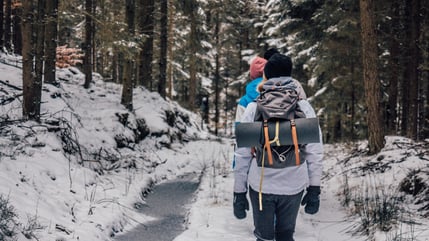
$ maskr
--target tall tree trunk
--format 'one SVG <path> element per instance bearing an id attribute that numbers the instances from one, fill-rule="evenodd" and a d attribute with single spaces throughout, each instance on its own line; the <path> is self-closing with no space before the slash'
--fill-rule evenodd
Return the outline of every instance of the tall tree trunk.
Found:
<path id="1" fill-rule="evenodd" d="M 5 11 L 5 17 L 4 36 L 4 45 L 7 51 L 11 51 L 12 50 L 11 35 L 12 37 L 11 30 L 12 29 L 11 22 L 12 24 L 11 7 L 12 1 L 10 0 L 6 0 Z"/>
<path id="2" fill-rule="evenodd" d="M 152 71 L 153 51 L 154 29 L 154 0 L 141 0 L 140 7 L 140 33 L 144 34 L 146 37 L 143 43 L 142 50 L 140 53 L 139 70 L 139 81 L 138 81 L 141 85 L 151 89 L 149 85 L 153 82 Z"/>
<path id="3" fill-rule="evenodd" d="M 424 125 L 423 130 L 424 128 L 423 137 L 425 138 L 429 138 L 429 84 L 427 81 L 426 83 L 426 93 L 425 112 L 423 124 Z M 427 80 L 429 76 L 429 73 L 426 72 L 425 75 Z"/>
<path id="4" fill-rule="evenodd" d="M 189 72 L 190 76 L 189 83 L 189 92 L 188 107 L 190 110 L 194 110 L 195 108 L 196 93 L 197 81 L 196 75 L 197 75 L 196 65 L 197 41 L 198 37 L 197 34 L 196 9 L 195 4 L 196 6 L 195 0 L 189 0 L 190 6 L 189 12 L 190 14 L 190 40 L 189 38 L 190 49 L 189 49 L 191 54 L 189 60 Z"/>
<path id="5" fill-rule="evenodd" d="M 12 40 L 14 48 L 14 53 L 20 55 L 22 51 L 22 37 L 21 24 L 22 10 L 22 6 L 17 6 L 12 10 L 13 16 L 13 20 L 12 18 L 13 26 L 13 35 Z"/>
<path id="6" fill-rule="evenodd" d="M 118 75 L 119 70 L 117 69 L 119 69 L 118 64 L 119 60 L 118 62 L 119 55 L 114 52 L 113 51 L 112 62 L 112 81 L 115 83 L 119 83 L 118 77 L 119 73 Z"/>
<path id="7" fill-rule="evenodd" d="M 174 39 L 174 21 L 173 21 L 175 9 L 174 8 L 174 4 L 173 0 L 168 0 L 169 4 L 169 8 L 168 9 L 169 11 L 168 16 L 169 14 L 168 21 L 168 46 L 167 53 L 168 57 L 167 66 L 167 91 L 168 89 L 167 95 L 169 99 L 172 99 L 173 87 L 173 61 L 174 55 L 173 51 Z"/>
<path id="8" fill-rule="evenodd" d="M 124 69 L 124 63 L 126 60 L 124 53 L 120 52 L 118 52 L 117 55 L 117 83 L 121 84 L 123 81 L 123 77 L 125 72 Z"/>
<path id="9" fill-rule="evenodd" d="M 37 16 L 35 25 L 34 23 L 36 36 L 35 51 L 35 77 L 33 87 L 33 95 L 35 107 L 35 116 L 36 120 L 40 120 L 40 114 L 41 92 L 43 80 L 44 55 L 44 44 L 45 22 L 45 0 L 37 0 Z"/>
<path id="10" fill-rule="evenodd" d="M 132 68 L 132 61 L 127 57 L 126 56 L 125 61 L 125 62 L 123 66 L 123 72 L 124 72 L 122 80 L 122 87 L 121 104 L 127 109 L 131 111 L 133 110 L 133 82 L 130 72 L 131 74 Z"/>
<path id="11" fill-rule="evenodd" d="M 399 127 L 397 121 L 398 109 L 397 111 L 398 100 L 398 96 L 399 76 L 400 72 L 399 69 L 399 65 L 400 47 L 398 39 L 399 37 L 398 33 L 399 19 L 399 3 L 393 0 L 391 7 L 392 18 L 390 26 L 389 53 L 390 51 L 389 63 L 388 63 L 390 75 L 389 81 L 388 96 L 389 96 L 388 103 L 386 119 L 387 123 L 387 129 L 390 134 L 395 135 L 399 133 L 397 131 Z"/>
<path id="12" fill-rule="evenodd" d="M 167 56 L 168 34 L 168 0 L 162 0 L 161 3 L 161 16 L 160 23 L 161 27 L 160 34 L 160 59 L 159 66 L 160 76 L 158 84 L 158 92 L 161 96 L 161 97 L 165 98 L 166 94 L 166 78 L 167 60 Z"/>
<path id="13" fill-rule="evenodd" d="M 354 141 L 358 138 L 356 138 L 355 127 L 354 129 L 356 117 L 355 108 L 358 104 L 356 98 L 356 94 L 357 88 L 355 88 L 355 80 L 356 82 L 355 75 L 355 67 L 354 58 L 352 57 L 350 51 L 349 53 L 350 65 L 351 77 L 352 75 L 351 83 L 352 87 L 351 92 L 351 102 L 350 117 L 351 137 L 352 141 Z"/>
<path id="14" fill-rule="evenodd" d="M 368 141 L 369 149 L 369 154 L 374 154 L 380 151 L 384 145 L 384 135 L 382 125 L 382 121 L 380 104 L 381 99 L 380 92 L 380 83 L 378 79 L 377 58 L 378 58 L 377 51 L 377 40 L 375 32 L 374 13 L 374 4 L 373 0 L 360 0 L 361 27 L 362 45 L 362 52 L 365 94 L 366 103 L 368 110 L 367 120 L 368 124 L 368 133 L 369 137 Z"/>
<path id="15" fill-rule="evenodd" d="M 410 60 L 408 61 L 407 68 L 409 84 L 409 107 L 407 131 L 407 137 L 417 141 L 418 118 L 419 112 L 418 113 L 419 105 L 419 101 L 418 103 L 419 95 L 418 91 L 419 87 L 419 76 L 418 72 L 420 55 L 419 50 L 419 46 L 420 28 L 419 24 L 420 20 L 419 9 L 420 11 L 420 0 L 406 1 L 407 6 L 410 10 L 409 20 L 411 36 L 410 34 L 409 39 L 409 46 Z"/>
<path id="16" fill-rule="evenodd" d="M 92 79 L 92 25 L 92 11 L 93 7 L 92 5 L 93 0 L 85 0 L 85 33 L 84 50 L 85 54 L 84 55 L 83 68 L 85 76 L 84 88 L 88 89 L 90 86 Z"/>
<path id="17" fill-rule="evenodd" d="M 96 1 L 98 0 L 93 0 L 92 5 L 92 9 L 91 11 L 93 19 L 91 22 L 91 34 L 92 34 L 91 38 L 92 44 L 91 43 L 92 59 L 92 70 L 93 72 L 96 71 L 97 67 L 96 54 L 96 21 L 93 20 L 96 18 Z"/>
<path id="18" fill-rule="evenodd" d="M 33 93 L 34 76 L 33 73 L 34 69 L 33 62 L 33 40 L 32 42 L 33 24 L 34 20 L 33 15 L 33 0 L 28 0 L 22 2 L 23 11 L 22 32 L 23 40 L 22 47 L 22 56 L 23 62 L 22 67 L 23 89 L 23 118 L 35 120 L 35 103 Z"/>
<path id="19" fill-rule="evenodd" d="M 421 87 L 422 107 L 420 115 L 421 115 L 419 122 L 420 122 L 419 138 L 423 140 L 429 138 L 429 81 L 427 81 L 429 78 L 429 25 L 429 2 L 423 0 L 421 8 L 421 17 L 422 15 L 421 24 L 421 32 L 420 30 L 421 38 L 421 46 L 422 56 L 421 60 L 422 64 L 420 82 L 421 80 Z"/>
<path id="20" fill-rule="evenodd" d="M 132 77 L 133 69 L 133 60 L 132 62 L 133 56 L 127 55 L 125 57 L 124 69 L 123 80 L 123 85 L 121 103 L 123 105 L 130 111 L 133 109 L 133 81 Z M 134 31 L 135 23 L 134 25 L 135 9 L 135 0 L 126 0 L 126 20 L 128 27 L 128 32 L 130 37 L 134 36 Z"/>
<path id="21" fill-rule="evenodd" d="M 45 74 L 44 81 L 45 83 L 54 84 L 56 83 L 56 52 L 58 32 L 57 26 L 58 24 L 58 0 L 47 0 L 46 5 L 46 14 L 47 16 L 45 40 L 46 57 L 45 66 Z"/>
<path id="22" fill-rule="evenodd" d="M 215 71 L 214 75 L 215 87 L 215 98 L 214 102 L 215 108 L 215 135 L 218 135 L 219 118 L 220 114 L 219 106 L 220 88 L 219 89 L 220 81 L 220 62 L 219 57 L 220 59 L 219 52 L 220 48 L 219 39 L 220 22 L 219 15 L 219 10 L 217 10 L 215 20 L 215 28 L 214 35 L 216 52 L 215 57 Z"/>
<path id="23" fill-rule="evenodd" d="M 400 114 L 401 118 L 400 129 L 400 135 L 405 136 L 406 136 L 406 132 L 408 124 L 409 102 L 409 88 L 408 75 L 407 70 L 403 71 L 403 77 L 400 82 L 401 87 L 400 88 L 401 105 Z"/>
<path id="24" fill-rule="evenodd" d="M 4 37 L 4 26 L 3 28 L 4 20 L 4 1 L 2 0 L 0 0 L 0 49 L 3 49 L 4 43 L 3 39 Z"/>

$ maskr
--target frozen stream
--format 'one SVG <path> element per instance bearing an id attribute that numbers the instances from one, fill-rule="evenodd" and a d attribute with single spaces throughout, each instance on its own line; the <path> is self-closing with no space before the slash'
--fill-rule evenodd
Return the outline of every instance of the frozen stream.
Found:
<path id="1" fill-rule="evenodd" d="M 195 192 L 199 185 L 198 176 L 194 174 L 178 178 L 174 180 L 155 185 L 153 189 L 146 198 L 146 203 L 142 205 L 140 211 L 146 215 L 156 218 L 157 220 L 142 224 L 129 232 L 117 236 L 114 240 L 121 241 L 171 241 L 185 230 L 186 216 Z"/>

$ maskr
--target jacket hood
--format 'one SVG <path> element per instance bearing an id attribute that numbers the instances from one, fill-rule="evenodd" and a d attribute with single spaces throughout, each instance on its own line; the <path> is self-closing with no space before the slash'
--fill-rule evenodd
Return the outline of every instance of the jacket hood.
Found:
<path id="1" fill-rule="evenodd" d="M 263 87 L 262 85 L 263 90 L 274 89 L 283 88 L 287 88 L 296 89 L 297 87 L 297 86 L 293 80 L 292 77 L 275 77 L 277 78 L 272 78 L 263 83 Z"/>

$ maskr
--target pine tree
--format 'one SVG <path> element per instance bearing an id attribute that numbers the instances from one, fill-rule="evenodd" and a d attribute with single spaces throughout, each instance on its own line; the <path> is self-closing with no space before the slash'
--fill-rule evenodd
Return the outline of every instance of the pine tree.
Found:
<path id="1" fill-rule="evenodd" d="M 58 0 L 46 0 L 46 10 L 47 18 L 45 36 L 45 40 L 46 56 L 44 74 L 44 82 L 52 84 L 56 83 L 56 58 L 57 38 L 58 32 L 57 28 L 58 22 Z"/>
<path id="2" fill-rule="evenodd" d="M 11 51 L 12 49 L 11 37 L 12 35 L 11 31 L 12 17 L 12 1 L 10 0 L 6 0 L 5 8 L 5 12 L 4 31 L 4 46 L 7 51 Z"/>
<path id="3" fill-rule="evenodd" d="M 85 0 L 85 34 L 84 49 L 85 53 L 84 62 L 84 69 L 85 79 L 84 88 L 88 89 L 90 86 L 92 79 L 92 63 L 93 65 L 92 56 L 92 37 L 93 37 L 92 33 L 93 29 L 92 18 L 92 11 L 93 7 L 92 4 L 94 4 L 94 0 Z"/>
<path id="4" fill-rule="evenodd" d="M 152 89 L 153 76 L 152 75 L 153 50 L 154 32 L 154 0 L 140 0 L 139 9 L 140 9 L 139 24 L 140 33 L 143 37 L 143 41 L 139 58 L 139 84 L 148 88 L 148 89 Z"/>
<path id="5" fill-rule="evenodd" d="M 373 0 L 360 0 L 362 47 L 363 69 L 365 89 L 365 95 L 367 107 L 368 135 L 369 154 L 374 154 L 380 151 L 384 145 L 384 134 L 382 125 L 382 121 L 380 103 L 380 83 L 378 78 L 377 59 L 377 38 L 375 33 L 374 12 L 374 4 Z"/>
<path id="6" fill-rule="evenodd" d="M 12 30 L 13 34 L 12 39 L 14 53 L 20 55 L 22 50 L 22 36 L 21 25 L 22 9 L 22 5 L 17 3 L 16 2 L 13 6 L 12 11 L 13 18 L 12 19 Z"/>
<path id="7" fill-rule="evenodd" d="M 168 0 L 162 0 L 161 3 L 161 18 L 160 23 L 161 27 L 160 40 L 160 53 L 159 70 L 160 76 L 158 84 L 158 92 L 164 99 L 166 96 L 166 91 L 167 69 L 167 56 L 168 34 Z"/>
<path id="8" fill-rule="evenodd" d="M 4 21 L 4 1 L 0 1 L 0 24 L 1 22 L 0 27 L 0 48 L 2 49 L 4 45 L 4 40 L 3 42 L 4 34 L 4 29 L 3 25 Z"/>
<path id="9" fill-rule="evenodd" d="M 409 95 L 409 111 L 406 118 L 408 118 L 407 122 L 406 133 L 407 137 L 412 139 L 417 140 L 418 121 L 419 97 L 419 74 L 418 72 L 420 60 L 419 44 L 420 32 L 420 0 L 406 1 L 406 7 L 408 15 L 407 18 L 409 24 L 408 47 L 410 54 L 407 69 L 406 77 L 409 82 L 409 92 L 404 94 Z"/>
<path id="10" fill-rule="evenodd" d="M 23 10 L 22 33 L 23 38 L 22 51 L 22 67 L 23 89 L 23 117 L 32 120 L 38 120 L 40 113 L 35 112 L 38 108 L 35 106 L 41 103 L 36 101 L 38 93 L 35 92 L 37 91 L 34 87 L 34 83 L 35 81 L 33 73 L 34 70 L 33 65 L 33 60 L 34 56 L 33 51 L 33 43 L 32 39 L 34 18 L 34 5 L 33 1 L 28 0 L 23 2 Z"/>
<path id="11" fill-rule="evenodd" d="M 126 53 L 124 57 L 125 58 L 123 78 L 122 85 L 122 91 L 121 104 L 125 106 L 129 111 L 133 110 L 133 87 L 134 89 L 133 82 L 133 53 L 131 50 L 130 53 Z M 126 0 L 126 19 L 128 30 L 128 35 L 130 39 L 133 37 L 135 30 L 135 26 L 134 22 L 135 16 L 135 0 Z"/>

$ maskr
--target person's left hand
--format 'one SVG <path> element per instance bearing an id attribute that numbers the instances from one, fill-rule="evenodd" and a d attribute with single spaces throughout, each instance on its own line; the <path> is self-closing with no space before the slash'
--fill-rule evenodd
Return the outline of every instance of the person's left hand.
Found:
<path id="1" fill-rule="evenodd" d="M 320 186 L 310 186 L 307 188 L 307 192 L 304 196 L 302 200 L 301 205 L 305 205 L 305 212 L 309 214 L 314 214 L 318 212 L 320 204 L 320 200 L 319 196 L 321 192 Z"/>
<path id="2" fill-rule="evenodd" d="M 244 219 L 246 216 L 246 210 L 249 210 L 249 203 L 246 196 L 247 193 L 246 192 L 242 193 L 234 193 L 233 208 L 234 214 L 237 219 Z"/>

